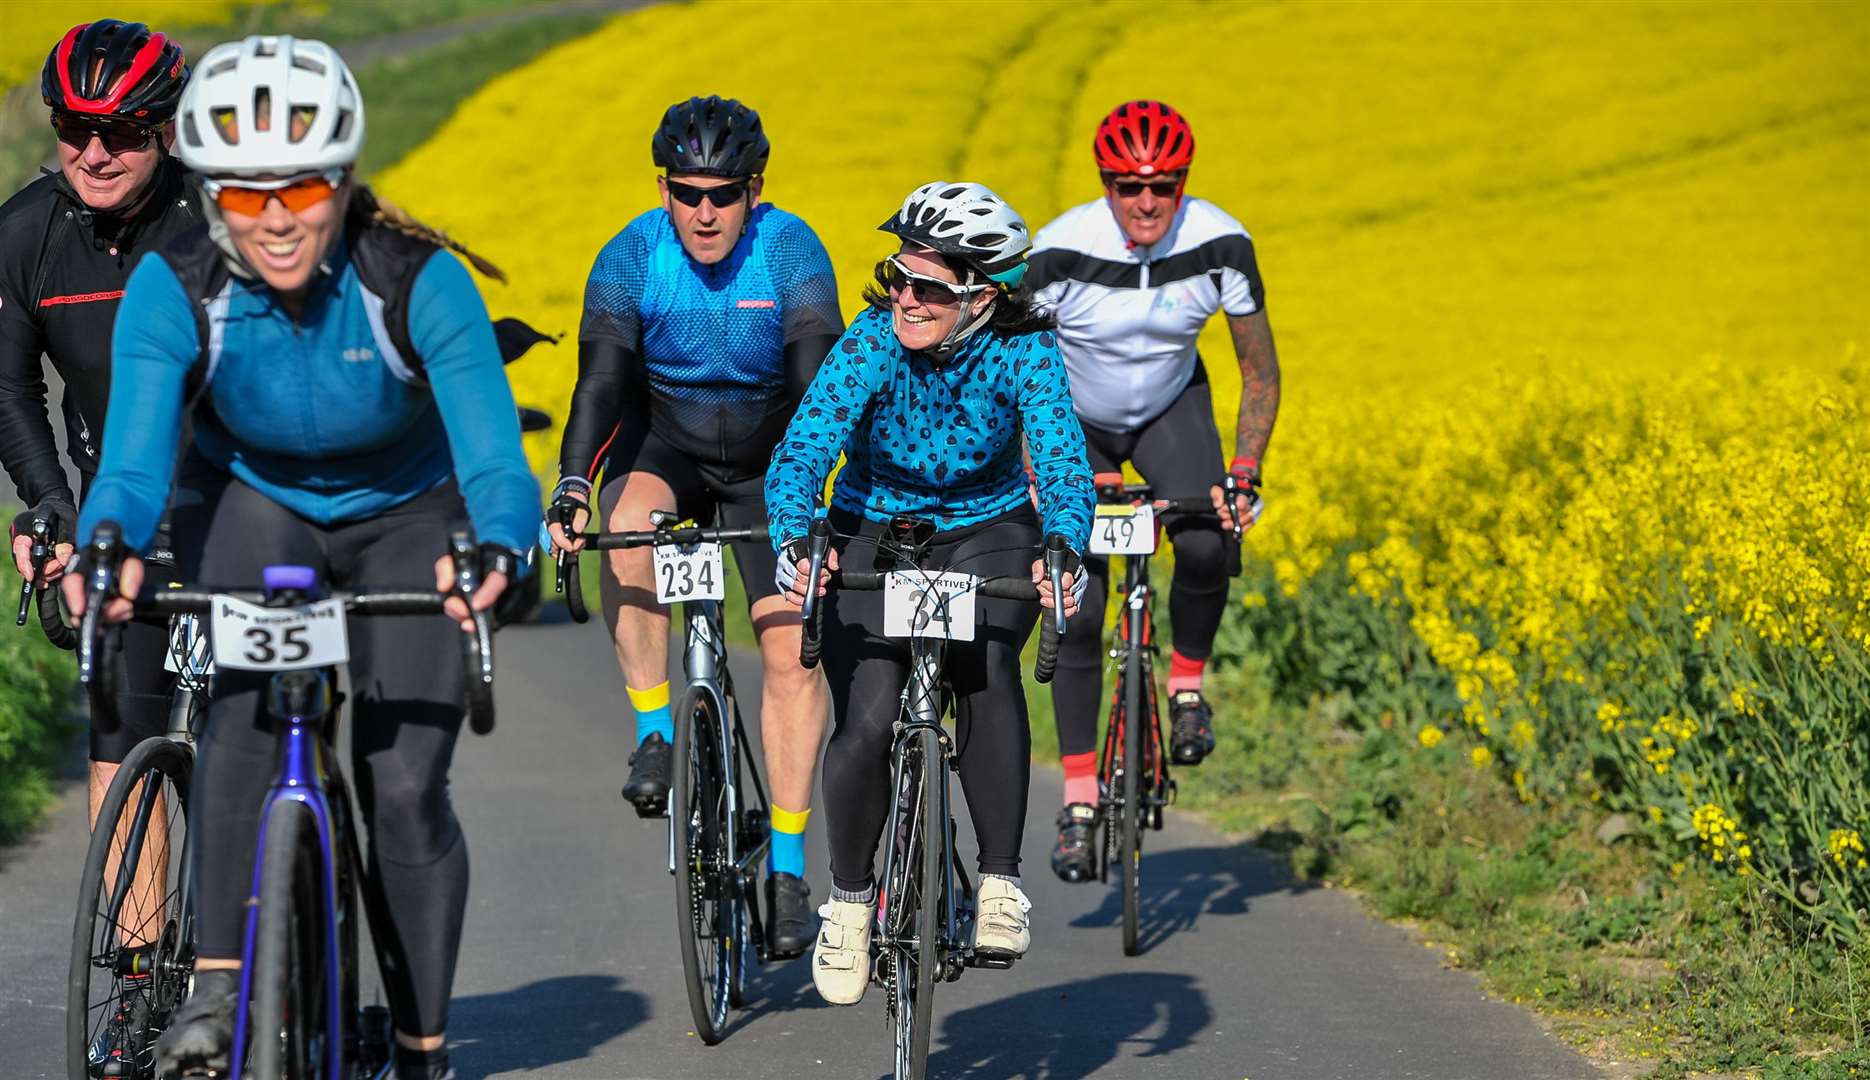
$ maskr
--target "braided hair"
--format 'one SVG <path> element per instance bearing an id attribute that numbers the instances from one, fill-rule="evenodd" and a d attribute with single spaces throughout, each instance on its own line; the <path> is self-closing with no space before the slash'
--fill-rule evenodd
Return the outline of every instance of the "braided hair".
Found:
<path id="1" fill-rule="evenodd" d="M 401 208 L 383 198 L 367 185 L 358 183 L 351 204 L 351 212 L 362 225 L 388 228 L 403 234 L 451 250 L 465 259 L 480 273 L 505 285 L 508 279 L 501 269 L 444 232 L 418 220 Z"/>

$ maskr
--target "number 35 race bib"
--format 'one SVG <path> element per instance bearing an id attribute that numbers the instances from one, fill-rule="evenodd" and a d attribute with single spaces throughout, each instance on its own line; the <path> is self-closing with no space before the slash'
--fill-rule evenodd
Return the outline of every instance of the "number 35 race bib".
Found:
<path id="1" fill-rule="evenodd" d="M 348 663 L 346 620 L 342 600 L 333 599 L 293 608 L 264 607 L 219 594 L 213 601 L 211 626 L 215 663 L 222 669 L 274 671 L 324 667 Z"/>

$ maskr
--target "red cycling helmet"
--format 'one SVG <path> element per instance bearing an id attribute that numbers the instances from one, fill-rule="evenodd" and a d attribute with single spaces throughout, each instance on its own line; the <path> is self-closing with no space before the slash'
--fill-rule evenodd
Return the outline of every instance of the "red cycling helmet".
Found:
<path id="1" fill-rule="evenodd" d="M 42 99 L 55 111 L 98 117 L 110 117 L 151 125 L 172 120 L 189 74 L 181 46 L 144 24 L 105 19 L 74 26 L 51 51 L 42 70 Z"/>
<path id="2" fill-rule="evenodd" d="M 1193 160 L 1194 138 L 1188 123 L 1175 109 L 1160 101 L 1138 100 L 1120 105 L 1102 120 L 1094 138 L 1094 152 L 1099 170 L 1120 175 L 1150 176 L 1187 169 Z"/>

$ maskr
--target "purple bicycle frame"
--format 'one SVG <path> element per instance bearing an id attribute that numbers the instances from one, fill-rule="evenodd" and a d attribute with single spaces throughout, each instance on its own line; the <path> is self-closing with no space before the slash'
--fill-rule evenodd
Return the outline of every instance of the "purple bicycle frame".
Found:
<path id="1" fill-rule="evenodd" d="M 347 1054 L 343 1039 L 342 990 L 336 859 L 345 857 L 338 844 L 328 796 L 326 754 L 323 730 L 331 697 L 328 692 L 311 696 L 316 713 L 275 717 L 286 724 L 277 771 L 261 810 L 252 877 L 252 897 L 259 897 L 265 863 L 267 828 L 273 808 L 284 799 L 303 803 L 311 809 L 317 827 L 320 862 L 320 913 L 326 946 L 327 1075 L 326 1080 L 344 1080 Z M 243 937 L 241 982 L 235 1021 L 230 1077 L 244 1076 L 251 1012 L 252 977 L 260 912 L 257 902 L 248 906 Z M 267 594 L 287 589 L 313 593 L 317 584 L 315 570 L 300 566 L 268 566 L 263 579 Z M 268 694 L 268 710 L 282 695 Z M 318 679 L 329 680 L 329 672 L 318 672 Z"/>

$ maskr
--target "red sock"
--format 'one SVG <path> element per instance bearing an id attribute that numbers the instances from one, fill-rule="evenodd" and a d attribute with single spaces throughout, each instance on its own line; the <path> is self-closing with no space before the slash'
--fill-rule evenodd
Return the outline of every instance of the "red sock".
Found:
<path id="1" fill-rule="evenodd" d="M 1170 669 L 1167 685 L 1170 696 L 1185 691 L 1197 691 L 1201 689 L 1206 660 L 1196 660 L 1185 657 L 1178 651 L 1172 651 Z"/>
<path id="2" fill-rule="evenodd" d="M 1066 804 L 1083 803 L 1095 806 L 1099 800 L 1095 750 L 1082 753 L 1062 756 L 1061 761 L 1065 777 L 1064 788 L 1064 800 Z"/>

